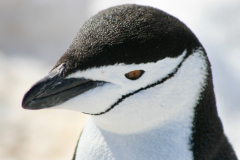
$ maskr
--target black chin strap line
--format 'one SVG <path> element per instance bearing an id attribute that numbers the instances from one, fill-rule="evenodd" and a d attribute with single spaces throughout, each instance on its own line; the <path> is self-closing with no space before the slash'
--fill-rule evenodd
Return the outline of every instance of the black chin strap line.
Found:
<path id="1" fill-rule="evenodd" d="M 125 95 L 124 95 L 119 99 L 110 107 L 104 111 L 99 113 L 91 113 L 81 112 L 85 114 L 97 116 L 102 115 L 110 111 L 111 110 L 125 99 L 143 90 L 150 89 L 148 88 L 155 87 L 157 85 L 164 83 L 165 81 L 173 77 L 177 72 L 182 65 L 185 60 L 187 59 L 190 54 L 189 55 L 189 51 L 187 51 L 187 52 L 183 59 L 177 66 L 174 70 L 165 77 L 159 81 L 158 81 L 155 83 L 149 85 L 145 87 L 139 89 L 131 93 L 129 93 Z M 192 52 L 195 50 L 190 51 Z"/>

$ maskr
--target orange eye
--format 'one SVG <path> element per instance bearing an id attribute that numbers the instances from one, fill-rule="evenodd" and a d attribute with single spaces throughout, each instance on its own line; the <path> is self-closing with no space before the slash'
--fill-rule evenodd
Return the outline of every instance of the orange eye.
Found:
<path id="1" fill-rule="evenodd" d="M 131 80 L 135 80 L 141 77 L 144 72 L 143 70 L 136 70 L 132 71 L 128 73 L 125 74 L 125 77 Z"/>

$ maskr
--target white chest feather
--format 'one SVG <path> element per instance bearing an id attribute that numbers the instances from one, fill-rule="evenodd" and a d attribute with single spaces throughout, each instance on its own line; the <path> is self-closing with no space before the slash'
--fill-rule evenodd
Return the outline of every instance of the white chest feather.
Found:
<path id="1" fill-rule="evenodd" d="M 206 62 L 200 51 L 196 51 L 193 55 L 189 56 L 182 65 L 174 76 L 163 83 L 139 92 L 125 99 L 113 109 L 105 114 L 98 116 L 90 116 L 83 131 L 78 147 L 76 160 L 84 159 L 95 160 L 156 160 L 172 160 L 181 159 L 186 160 L 194 158 L 190 149 L 190 143 L 192 123 L 194 115 L 194 108 L 196 105 L 203 87 L 206 76 Z"/>
<path id="2" fill-rule="evenodd" d="M 78 147 L 77 152 L 77 156 L 76 160 L 160 160 L 158 159 L 167 160 L 174 160 L 181 159 L 188 160 L 192 159 L 192 154 L 189 149 L 190 147 L 188 144 L 190 131 L 187 125 L 183 125 L 187 122 L 181 120 L 178 122 L 182 124 L 166 123 L 159 128 L 154 128 L 147 130 L 143 132 L 128 134 L 122 134 L 112 133 L 101 129 L 89 118 L 82 134 Z"/>

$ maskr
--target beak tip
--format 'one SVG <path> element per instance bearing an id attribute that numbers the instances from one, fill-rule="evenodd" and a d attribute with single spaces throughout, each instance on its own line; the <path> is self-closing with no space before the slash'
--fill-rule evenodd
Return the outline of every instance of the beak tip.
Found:
<path id="1" fill-rule="evenodd" d="M 34 110 L 38 109 L 38 108 L 35 104 L 34 106 L 35 102 L 34 104 L 35 101 L 31 95 L 31 93 L 29 93 L 29 90 L 24 96 L 22 102 L 22 104 L 21 105 L 23 109 Z"/>
<path id="2" fill-rule="evenodd" d="M 23 109 L 29 109 L 28 106 L 28 105 L 31 100 L 30 98 L 32 97 L 29 97 L 29 91 L 27 91 L 24 96 L 22 100 L 22 104 L 21 105 Z"/>
<path id="3" fill-rule="evenodd" d="M 23 109 L 33 109 L 29 107 L 28 102 L 24 101 L 26 100 L 24 98 L 21 105 Z"/>
<path id="4" fill-rule="evenodd" d="M 22 104 L 22 108 L 25 109 L 29 110 L 33 110 L 42 109 L 37 106 L 35 105 L 31 105 L 34 104 L 30 102 L 32 101 L 26 103 L 25 104 L 23 100 Z"/>

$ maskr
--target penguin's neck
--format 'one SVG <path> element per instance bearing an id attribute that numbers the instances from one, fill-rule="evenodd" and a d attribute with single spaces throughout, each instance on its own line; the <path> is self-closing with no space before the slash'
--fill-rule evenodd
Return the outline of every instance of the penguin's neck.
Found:
<path id="1" fill-rule="evenodd" d="M 201 51 L 199 51 L 188 57 L 174 76 L 162 84 L 156 86 L 143 91 L 126 99 L 110 112 L 100 116 L 95 116 L 89 117 L 82 134 L 77 151 L 77 159 L 99 159 L 123 160 L 167 159 L 165 160 L 174 159 L 193 159 L 193 154 L 191 148 L 190 141 L 192 133 L 192 126 L 194 115 L 194 109 L 198 102 L 200 94 L 205 83 L 206 76 L 206 60 Z M 133 105 L 138 103 L 140 105 Z"/>
<path id="2" fill-rule="evenodd" d="M 192 152 L 190 151 L 189 140 L 189 135 L 192 133 L 184 119 L 179 119 L 179 121 L 174 123 L 170 121 L 166 123 L 155 128 L 136 133 L 128 134 L 122 134 L 110 132 L 102 129 L 96 125 L 91 117 L 89 117 L 81 137 L 78 146 L 76 159 L 78 160 L 82 159 L 103 160 L 132 160 L 161 159 L 165 160 L 182 158 L 183 159 L 188 160 L 192 159 Z"/>
<path id="3" fill-rule="evenodd" d="M 76 160 L 84 159 L 93 160 L 144 160 L 148 159 L 155 160 L 161 159 L 164 160 L 177 159 L 181 158 L 187 160 L 193 159 L 193 155 L 191 151 L 190 139 L 192 132 L 192 122 L 191 118 L 194 114 L 190 112 L 186 112 L 178 115 L 173 115 L 176 117 L 172 119 L 167 119 L 155 126 L 138 132 L 130 133 L 116 133 L 104 130 L 96 124 L 94 119 L 90 116 L 88 119 L 79 142 L 76 155 Z"/>

